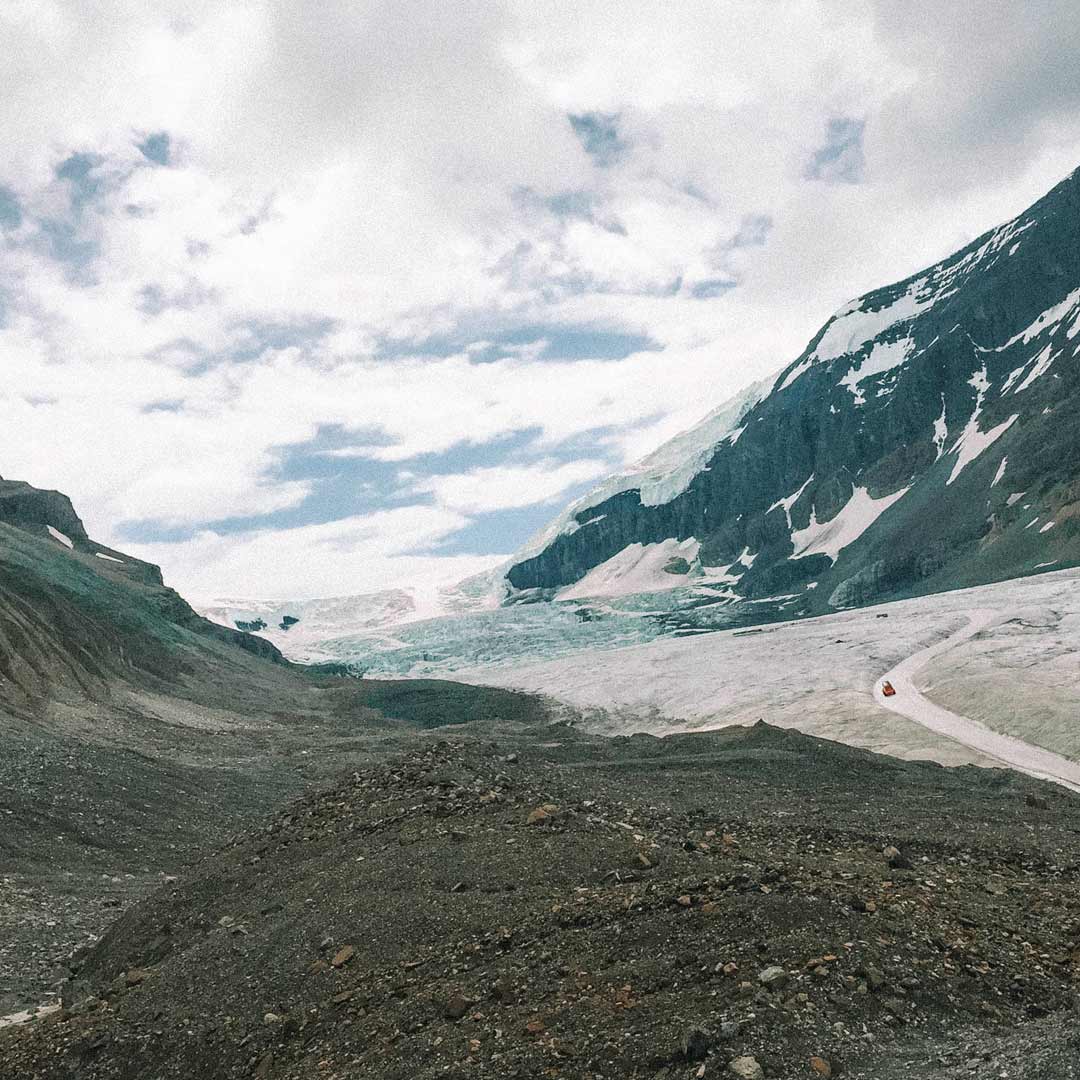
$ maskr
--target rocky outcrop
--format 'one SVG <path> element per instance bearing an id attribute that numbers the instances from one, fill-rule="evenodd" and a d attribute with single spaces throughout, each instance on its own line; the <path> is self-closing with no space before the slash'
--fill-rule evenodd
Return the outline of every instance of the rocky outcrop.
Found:
<path id="1" fill-rule="evenodd" d="M 1071 509 L 1080 480 L 1080 372 L 1076 360 L 1080 329 L 1080 177 L 1077 172 L 1016 219 L 986 234 L 946 260 L 906 280 L 868 294 L 842 308 L 715 449 L 684 489 L 663 504 L 648 505 L 638 490 L 623 490 L 602 501 L 589 500 L 543 548 L 512 565 L 506 577 L 513 590 L 548 597 L 633 544 L 695 538 L 701 543 L 696 569 L 727 567 L 737 594 L 750 598 L 805 592 L 798 609 L 813 613 L 889 597 L 986 582 L 1080 562 L 1080 524 Z"/>
<path id="2" fill-rule="evenodd" d="M 38 489 L 25 482 L 0 479 L 0 520 L 36 535 L 50 535 L 47 530 L 51 527 L 76 544 L 88 544 L 89 540 L 84 528 L 68 497 L 56 491 Z"/>
<path id="3" fill-rule="evenodd" d="M 163 584 L 160 568 L 92 541 L 68 498 L 59 492 L 41 490 L 25 483 L 0 479 L 0 706 L 21 713 L 58 694 L 74 693 L 100 698 L 117 682 L 166 686 L 186 679 L 203 661 L 199 642 L 235 648 L 281 665 L 287 663 L 272 643 L 214 623 L 199 616 L 178 593 Z"/>

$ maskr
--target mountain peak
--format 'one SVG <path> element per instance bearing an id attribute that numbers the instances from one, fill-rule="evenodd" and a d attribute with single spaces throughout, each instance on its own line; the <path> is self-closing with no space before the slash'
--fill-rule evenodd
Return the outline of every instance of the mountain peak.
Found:
<path id="1" fill-rule="evenodd" d="M 1076 360 L 1080 328 L 1080 169 L 1023 213 L 918 274 L 868 292 L 842 306 L 764 391 L 753 390 L 731 436 L 707 446 L 683 436 L 655 453 L 681 482 L 657 499 L 645 472 L 612 479 L 566 511 L 506 571 L 511 588 L 540 600 L 615 588 L 629 561 L 640 576 L 641 560 L 654 551 L 657 570 L 641 591 L 687 588 L 687 604 L 697 609 L 744 600 L 780 599 L 786 614 L 814 614 L 875 600 L 991 581 L 1080 562 L 1080 388 Z M 694 551 L 686 566 L 660 558 L 665 546 Z"/>

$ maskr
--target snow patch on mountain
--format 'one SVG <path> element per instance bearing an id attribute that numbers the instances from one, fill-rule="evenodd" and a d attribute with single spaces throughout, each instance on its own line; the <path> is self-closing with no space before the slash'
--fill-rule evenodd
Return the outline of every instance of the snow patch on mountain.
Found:
<path id="1" fill-rule="evenodd" d="M 1076 289 L 1058 303 L 1045 310 L 1023 330 L 1014 335 L 1003 344 L 992 348 L 979 348 L 984 352 L 1003 352 L 1020 342 L 1028 343 L 1047 330 L 1056 331 L 1069 316 L 1073 316 L 1072 323 L 1067 332 L 1067 337 L 1071 340 L 1080 330 L 1080 289 Z"/>
<path id="2" fill-rule="evenodd" d="M 1039 223 L 1036 219 L 1022 220 L 1018 218 L 991 231 L 986 241 L 978 248 L 968 253 L 951 266 L 947 266 L 936 275 L 934 282 L 939 291 L 954 287 L 957 280 L 976 269 L 986 270 L 997 261 L 1006 245 L 1010 245 L 1006 257 L 1011 257 L 1019 247 L 1018 237 Z"/>
<path id="3" fill-rule="evenodd" d="M 812 511 L 810 521 L 806 528 L 793 532 L 791 537 L 795 550 L 790 559 L 797 559 L 818 554 L 825 554 L 835 563 L 841 551 L 856 540 L 890 507 L 909 491 L 911 487 L 905 487 L 889 495 L 876 499 L 872 498 L 866 488 L 856 487 L 848 501 L 834 517 L 826 522 L 819 522 L 816 517 L 816 507 Z"/>
<path id="4" fill-rule="evenodd" d="M 856 406 L 865 404 L 865 397 L 859 384 L 870 378 L 883 374 L 905 363 L 915 348 L 915 343 L 909 338 L 904 338 L 897 341 L 885 343 L 876 342 L 868 356 L 858 364 L 852 366 L 838 385 L 847 388 L 854 397 Z"/>
<path id="5" fill-rule="evenodd" d="M 73 549 L 74 545 L 72 540 L 65 534 L 48 524 L 47 529 L 52 537 L 69 549 Z"/>
<path id="6" fill-rule="evenodd" d="M 788 388 L 804 373 L 814 364 L 814 358 L 810 357 L 797 364 L 787 375 L 780 384 L 776 386 L 773 392 L 778 393 Z"/>
<path id="7" fill-rule="evenodd" d="M 611 597 L 665 591 L 685 586 L 687 582 L 687 571 L 677 559 L 691 565 L 697 558 L 701 544 L 693 537 L 682 541 L 670 538 L 658 543 L 630 545 L 611 558 L 590 570 L 582 579 L 557 593 L 556 600 L 576 600 L 594 597 Z"/>
<path id="8" fill-rule="evenodd" d="M 773 503 L 765 513 L 770 513 L 774 510 L 781 507 L 784 509 L 789 531 L 792 529 L 791 510 L 794 505 L 798 500 L 809 485 L 814 479 L 814 474 L 811 474 L 809 478 L 794 492 L 790 495 L 780 499 Z"/>
<path id="9" fill-rule="evenodd" d="M 944 452 L 944 447 L 948 434 L 948 429 L 946 421 L 946 406 L 944 393 L 941 395 L 942 409 L 941 413 L 934 423 L 934 434 L 933 438 L 936 448 L 936 454 L 935 461 L 941 458 Z"/>
<path id="10" fill-rule="evenodd" d="M 832 360 L 858 352 L 868 343 L 878 338 L 891 327 L 899 323 L 909 321 L 938 300 L 937 294 L 923 294 L 928 279 L 921 278 L 911 283 L 906 292 L 891 303 L 877 310 L 867 311 L 862 309 L 864 298 L 850 302 L 833 317 L 814 352 L 814 357 L 819 361 Z"/>
<path id="11" fill-rule="evenodd" d="M 989 388 L 986 364 L 967 381 L 977 392 L 976 402 L 972 415 L 950 451 L 959 455 L 946 485 L 951 485 L 967 465 L 974 461 L 1005 433 L 1018 418 L 1020 414 L 1015 414 L 1007 420 L 985 432 L 980 430 L 979 422 L 986 393 Z"/>
<path id="12" fill-rule="evenodd" d="M 754 562 L 757 558 L 759 553 L 755 553 L 751 554 L 749 547 L 747 545 L 733 565 L 743 565 L 748 569 L 752 568 Z"/>
<path id="13" fill-rule="evenodd" d="M 1043 351 L 1035 358 L 1033 367 L 1022 383 L 1013 390 L 1014 395 L 1025 390 L 1048 370 L 1055 358 L 1051 345 L 1047 345 Z"/>

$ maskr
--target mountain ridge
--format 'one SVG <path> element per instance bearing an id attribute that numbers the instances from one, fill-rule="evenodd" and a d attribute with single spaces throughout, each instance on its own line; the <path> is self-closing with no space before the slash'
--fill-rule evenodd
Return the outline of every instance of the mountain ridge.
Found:
<path id="1" fill-rule="evenodd" d="M 696 569 L 723 577 L 717 598 L 729 600 L 796 592 L 791 614 L 811 614 L 898 596 L 1020 576 L 1052 563 L 1058 569 L 1080 561 L 1080 460 L 1080 431 L 1069 403 L 1078 392 L 1072 339 L 1080 328 L 1080 173 L 1073 173 L 1028 210 L 927 269 L 850 301 L 827 321 L 680 493 L 656 507 L 631 488 L 570 514 L 568 523 L 540 552 L 516 559 L 505 576 L 520 598 L 551 599 L 632 545 L 696 540 Z"/>

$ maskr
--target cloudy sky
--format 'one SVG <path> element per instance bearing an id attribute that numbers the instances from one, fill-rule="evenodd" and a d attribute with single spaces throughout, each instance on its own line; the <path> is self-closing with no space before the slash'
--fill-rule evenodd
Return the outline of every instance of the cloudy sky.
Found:
<path id="1" fill-rule="evenodd" d="M 689 425 L 744 385 L 789 363 L 833 310 L 850 297 L 921 268 L 1021 210 L 1080 163 L 1080 19 L 1073 1 L 714 0 L 583 2 L 190 2 L 7 0 L 0 8 L 5 83 L 0 98 L 0 474 L 69 492 L 96 538 L 162 564 L 168 580 L 194 597 L 333 595 L 465 575 L 514 550 L 567 500 Z"/>

